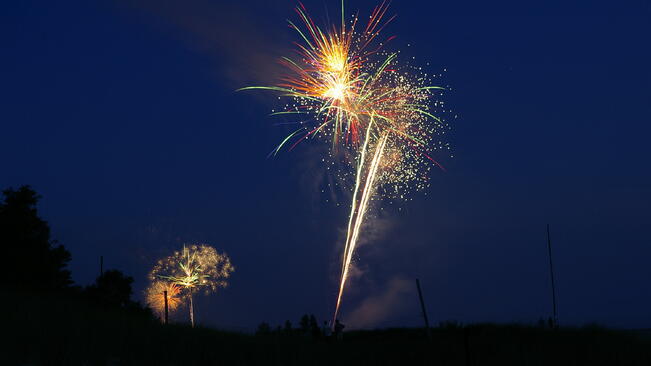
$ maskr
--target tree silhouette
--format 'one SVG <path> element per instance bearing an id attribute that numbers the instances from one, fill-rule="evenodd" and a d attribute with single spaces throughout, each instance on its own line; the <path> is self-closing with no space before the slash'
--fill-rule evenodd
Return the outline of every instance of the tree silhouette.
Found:
<path id="1" fill-rule="evenodd" d="M 308 314 L 304 314 L 301 318 L 299 323 L 300 329 L 301 334 L 306 335 L 310 334 L 310 319 Z"/>
<path id="2" fill-rule="evenodd" d="M 267 335 L 271 334 L 272 330 L 270 325 L 266 322 L 263 322 L 259 324 L 255 334 L 258 335 Z"/>
<path id="3" fill-rule="evenodd" d="M 286 320 L 284 325 L 283 332 L 283 333 L 287 335 L 291 335 L 293 332 L 292 324 L 290 320 Z"/>
<path id="4" fill-rule="evenodd" d="M 134 279 L 117 270 L 109 270 L 97 278 L 95 283 L 86 288 L 86 292 L 91 299 L 106 306 L 115 307 L 125 307 L 131 304 L 132 286 Z"/>
<path id="5" fill-rule="evenodd" d="M 72 283 L 70 273 L 66 268 L 71 257 L 69 252 L 55 241 L 50 238 L 50 229 L 48 223 L 39 217 L 36 206 L 41 197 L 32 189 L 28 186 L 22 186 L 17 190 L 10 188 L 3 191 L 4 201 L 0 203 L 0 246 L 4 254 L 4 260 L 0 270 L 4 278 L 9 280 L 5 281 L 5 285 L 15 289 L 40 291 L 45 290 L 59 290 L 69 287 Z"/>
<path id="6" fill-rule="evenodd" d="M 320 329 L 317 321 L 315 316 L 313 314 L 311 315 L 310 316 L 310 321 L 309 321 L 311 333 L 313 338 L 316 339 L 320 338 L 321 334 L 321 329 Z"/>

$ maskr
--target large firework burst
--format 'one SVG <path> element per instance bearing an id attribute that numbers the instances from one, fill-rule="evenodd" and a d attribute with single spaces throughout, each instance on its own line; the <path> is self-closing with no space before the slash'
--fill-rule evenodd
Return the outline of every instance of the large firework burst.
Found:
<path id="1" fill-rule="evenodd" d="M 297 31 L 302 41 L 297 44 L 297 58 L 284 57 L 281 62 L 287 66 L 288 72 L 277 86 L 246 87 L 242 90 L 261 89 L 274 91 L 289 99 L 280 111 L 274 111 L 271 115 L 304 115 L 310 117 L 299 121 L 300 127 L 284 139 L 275 150 L 274 154 L 287 145 L 291 145 L 290 150 L 305 139 L 319 137 L 331 143 L 330 156 L 333 160 L 344 156 L 344 166 L 351 169 L 340 174 L 345 177 L 354 176 L 351 205 L 343 253 L 339 288 L 334 316 L 336 318 L 361 230 L 372 200 L 378 197 L 405 198 L 409 190 L 420 190 L 430 185 L 427 174 L 433 165 L 442 168 L 432 157 L 434 150 L 448 148 L 447 144 L 433 139 L 449 127 L 444 120 L 435 115 L 444 103 L 435 99 L 445 88 L 431 85 L 433 78 L 416 67 L 399 61 L 399 52 L 387 52 L 384 47 L 393 37 L 379 42 L 380 31 L 394 18 L 383 20 L 389 6 L 385 1 L 374 9 L 365 26 L 359 26 L 359 16 L 353 16 L 347 22 L 342 1 L 341 25 L 322 28 L 316 25 L 302 4 L 296 9 L 303 27 L 290 22 L 290 27 Z M 336 154 L 340 150 L 345 150 L 347 154 Z"/>

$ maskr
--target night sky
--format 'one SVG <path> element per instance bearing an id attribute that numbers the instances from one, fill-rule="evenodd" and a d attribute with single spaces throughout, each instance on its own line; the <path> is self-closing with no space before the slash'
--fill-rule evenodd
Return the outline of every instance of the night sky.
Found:
<path id="1" fill-rule="evenodd" d="M 57 2 L 24 0 L 5 3 L 0 16 L 0 188 L 29 184 L 43 196 L 39 212 L 51 225 L 54 237 L 72 252 L 71 268 L 75 282 L 86 286 L 99 274 L 99 256 L 104 255 L 105 267 L 119 269 L 135 278 L 135 296 L 140 298 L 152 262 L 189 242 L 204 242 L 228 253 L 237 269 L 228 288 L 211 297 L 198 298 L 196 308 L 198 322 L 228 329 L 252 330 L 261 320 L 276 324 L 313 312 L 320 320 L 332 315 L 337 288 L 339 257 L 348 213 L 347 196 L 322 193 L 327 177 L 317 141 L 267 159 L 267 155 L 292 129 L 267 116 L 276 103 L 272 94 L 235 92 L 238 87 L 272 83 L 278 68 L 276 61 L 297 39 L 285 22 L 295 18 L 293 1 L 77 1 Z M 371 222 L 365 242 L 356 257 L 361 276 L 353 280 L 344 298 L 342 321 L 352 327 L 418 326 L 422 323 L 414 279 L 420 277 L 431 321 L 533 322 L 552 313 L 545 224 L 551 225 L 560 324 L 577 325 L 593 322 L 624 328 L 651 327 L 651 236 L 650 232 L 651 182 L 649 137 L 651 133 L 651 6 L 648 1 L 522 2 L 425 2 L 400 0 L 393 3 L 389 13 L 399 15 L 382 34 L 399 36 L 388 45 L 443 77 L 439 81 L 453 88 L 445 97 L 454 127 L 448 139 L 454 154 L 437 156 L 448 171 L 432 170 L 428 193 L 414 193 L 411 201 L 393 204 Z M 319 23 L 338 18 L 339 1 L 309 0 L 304 2 Z M 366 16 L 375 2 L 350 0 L 346 7 Z"/>

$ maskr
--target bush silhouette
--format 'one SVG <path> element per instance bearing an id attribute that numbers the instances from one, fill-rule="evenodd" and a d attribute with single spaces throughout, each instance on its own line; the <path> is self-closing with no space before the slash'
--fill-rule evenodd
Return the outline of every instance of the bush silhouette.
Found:
<path id="1" fill-rule="evenodd" d="M 86 288 L 86 293 L 91 300 L 103 305 L 113 307 L 127 307 L 131 302 L 132 288 L 133 278 L 125 275 L 121 272 L 116 270 L 108 270 L 96 279 L 96 282 Z"/>

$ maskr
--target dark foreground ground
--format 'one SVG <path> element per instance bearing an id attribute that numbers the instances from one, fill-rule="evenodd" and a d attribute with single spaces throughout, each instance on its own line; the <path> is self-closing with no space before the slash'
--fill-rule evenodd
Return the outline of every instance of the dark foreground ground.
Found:
<path id="1" fill-rule="evenodd" d="M 651 333 L 642 331 L 614 331 L 596 327 L 551 329 L 513 325 L 478 324 L 465 327 L 451 326 L 432 329 L 432 339 L 428 340 L 423 329 L 393 329 L 351 332 L 346 333 L 342 341 L 330 342 L 301 335 L 273 334 L 258 336 L 239 334 L 201 328 L 193 329 L 183 326 L 162 326 L 141 310 L 106 309 L 71 298 L 4 294 L 2 302 L 3 325 L 2 330 L 4 351 L 0 352 L 0 364 L 5 365 L 357 365 L 639 365 L 651 365 Z"/>

